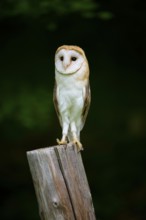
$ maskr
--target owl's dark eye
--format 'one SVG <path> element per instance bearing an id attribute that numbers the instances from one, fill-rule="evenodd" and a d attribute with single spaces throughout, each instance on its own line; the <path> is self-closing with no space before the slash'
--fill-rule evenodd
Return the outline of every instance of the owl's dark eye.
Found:
<path id="1" fill-rule="evenodd" d="M 60 60 L 63 61 L 64 59 L 63 55 L 62 57 L 61 55 Z"/>
<path id="2" fill-rule="evenodd" d="M 71 57 L 72 62 L 73 61 L 76 61 L 77 59 L 77 58 L 73 56 L 74 57 Z"/>

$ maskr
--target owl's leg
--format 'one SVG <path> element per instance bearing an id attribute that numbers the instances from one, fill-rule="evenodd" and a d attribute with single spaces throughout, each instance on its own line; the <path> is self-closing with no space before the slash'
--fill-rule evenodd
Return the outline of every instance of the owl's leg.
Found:
<path id="1" fill-rule="evenodd" d="M 83 147 L 79 139 L 79 137 L 75 123 L 76 122 L 72 122 L 71 125 L 71 130 L 73 139 L 72 142 L 74 144 L 77 146 L 77 151 L 80 152 L 78 151 L 83 150 Z"/>
<path id="2" fill-rule="evenodd" d="M 61 140 L 57 139 L 57 143 L 60 145 L 66 145 L 67 143 L 66 137 L 67 137 L 69 127 L 69 123 L 64 122 L 63 124 L 62 135 L 62 139 Z"/>

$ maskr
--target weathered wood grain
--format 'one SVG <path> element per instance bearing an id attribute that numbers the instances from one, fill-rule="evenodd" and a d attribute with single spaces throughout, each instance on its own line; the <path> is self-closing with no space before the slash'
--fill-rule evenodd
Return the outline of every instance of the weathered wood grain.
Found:
<path id="1" fill-rule="evenodd" d="M 27 152 L 27 156 L 34 185 L 39 206 L 39 211 L 41 220 L 95 220 L 94 207 L 93 209 L 92 199 L 85 172 L 84 167 L 82 161 L 81 154 L 76 152 L 75 147 L 69 144 L 66 146 L 57 146 L 45 148 L 40 149 Z"/>

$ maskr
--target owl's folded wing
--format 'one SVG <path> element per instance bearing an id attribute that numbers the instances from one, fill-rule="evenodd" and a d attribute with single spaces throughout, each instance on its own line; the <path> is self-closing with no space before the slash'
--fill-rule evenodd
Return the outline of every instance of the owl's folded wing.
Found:
<path id="1" fill-rule="evenodd" d="M 53 96 L 53 100 L 56 112 L 59 119 L 60 124 L 62 127 L 62 122 L 60 113 L 58 104 L 57 93 L 57 87 L 56 82 L 54 86 Z"/>
<path id="2" fill-rule="evenodd" d="M 85 123 L 86 119 L 89 109 L 91 101 L 91 95 L 90 88 L 90 84 L 88 83 L 85 88 L 85 90 L 84 94 L 85 92 L 84 97 L 84 106 L 82 112 L 82 125 L 81 129 L 82 129 Z"/>

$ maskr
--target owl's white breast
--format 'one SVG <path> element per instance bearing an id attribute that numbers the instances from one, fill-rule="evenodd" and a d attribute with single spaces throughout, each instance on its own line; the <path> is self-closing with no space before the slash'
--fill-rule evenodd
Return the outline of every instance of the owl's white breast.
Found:
<path id="1" fill-rule="evenodd" d="M 75 74 L 69 75 L 66 76 L 66 75 L 61 74 L 56 71 L 55 73 L 56 77 L 57 89 L 57 96 L 59 107 L 60 113 L 66 115 L 70 118 L 78 118 L 82 115 L 81 114 L 84 104 L 84 97 L 83 93 L 85 85 L 85 82 L 81 80 L 76 80 L 82 75 L 82 71 Z"/>

